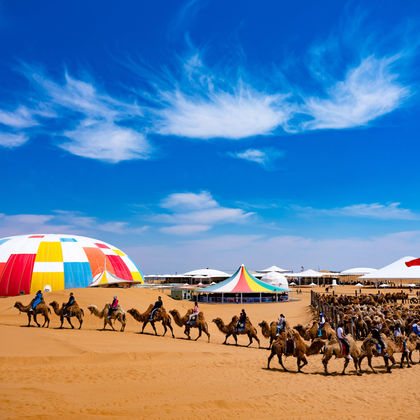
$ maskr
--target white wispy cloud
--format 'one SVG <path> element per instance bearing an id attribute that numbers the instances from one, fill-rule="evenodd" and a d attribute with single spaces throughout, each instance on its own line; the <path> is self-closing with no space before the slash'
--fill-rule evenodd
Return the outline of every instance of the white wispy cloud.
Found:
<path id="1" fill-rule="evenodd" d="M 24 106 L 21 106 L 16 109 L 12 111 L 6 111 L 0 109 L 0 123 L 7 126 L 11 128 L 21 129 L 30 127 L 35 126 L 39 124 L 34 117 L 35 111 L 28 108 Z"/>
<path id="2" fill-rule="evenodd" d="M 284 157 L 284 152 L 280 150 L 273 148 L 267 148 L 257 149 L 251 148 L 243 151 L 233 152 L 229 152 L 228 155 L 234 158 L 245 160 L 256 163 L 266 168 L 271 168 L 275 160 Z"/>
<path id="3" fill-rule="evenodd" d="M 311 215 L 316 214 L 322 214 L 332 216 L 341 216 L 348 217 L 367 218 L 385 220 L 420 220 L 420 214 L 416 213 L 411 210 L 400 207 L 400 203 L 396 202 L 387 204 L 373 203 L 365 204 L 365 203 L 329 209 L 320 209 L 309 207 L 292 206 L 299 214 L 307 214 Z"/>
<path id="4" fill-rule="evenodd" d="M 0 132 L 0 146 L 2 147 L 9 148 L 13 148 L 21 146 L 26 143 L 29 139 L 29 136 L 23 133 L 18 133 L 18 134 L 6 132 Z"/>
<path id="5" fill-rule="evenodd" d="M 13 215 L 0 213 L 0 236 L 8 236 L 20 234 L 25 234 L 29 232 L 60 233 L 76 233 L 94 234 L 100 232 L 104 232 L 118 234 L 140 234 L 147 230 L 149 226 L 142 226 L 138 227 L 130 225 L 128 222 L 118 221 L 103 221 L 95 217 L 88 216 L 80 212 L 61 210 L 57 210 L 49 214 L 17 214 Z"/>
<path id="6" fill-rule="evenodd" d="M 377 58 L 372 55 L 363 59 L 358 66 L 349 69 L 344 80 L 336 82 L 332 85 L 326 87 L 326 96 L 322 98 L 310 96 L 305 98 L 300 111 L 311 119 L 303 123 L 301 127 L 302 131 L 321 129 L 342 129 L 362 126 L 398 108 L 411 93 L 411 89 L 398 81 L 398 74 L 392 67 L 401 57 L 387 57 Z"/>
<path id="7" fill-rule="evenodd" d="M 242 223 L 248 220 L 254 213 L 248 212 L 238 208 L 223 207 L 215 200 L 208 191 L 202 191 L 199 193 L 174 193 L 165 198 L 161 203 L 161 207 L 170 210 L 170 213 L 163 213 L 153 216 L 155 222 L 167 224 L 171 226 L 164 226 L 160 228 L 161 232 L 179 235 L 185 235 L 199 233 L 209 230 L 215 225 L 219 224 L 238 223 Z"/>

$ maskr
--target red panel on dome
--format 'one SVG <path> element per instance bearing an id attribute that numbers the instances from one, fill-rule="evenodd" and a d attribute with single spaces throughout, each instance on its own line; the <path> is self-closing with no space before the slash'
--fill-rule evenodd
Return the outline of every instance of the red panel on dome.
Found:
<path id="1" fill-rule="evenodd" d="M 0 280 L 0 296 L 13 296 L 19 295 L 22 290 L 26 294 L 30 293 L 30 288 L 32 275 L 36 254 L 11 254 L 9 257 L 7 262 L 3 268 Z"/>
<path id="2" fill-rule="evenodd" d="M 241 269 L 240 278 L 238 282 L 232 291 L 232 292 L 236 292 L 240 293 L 241 292 L 252 292 L 252 291 L 247 282 L 245 276 L 245 271 L 243 266 Z"/>
<path id="3" fill-rule="evenodd" d="M 125 280 L 133 280 L 132 274 L 131 273 L 126 265 L 120 256 L 114 255 L 107 255 L 108 259 L 111 263 L 113 268 L 114 268 L 115 274 L 118 277 Z"/>
<path id="4" fill-rule="evenodd" d="M 95 243 L 95 245 L 99 248 L 111 249 L 107 246 L 107 245 L 99 243 Z"/>
<path id="5" fill-rule="evenodd" d="M 31 235 L 33 236 L 29 236 L 28 238 L 44 238 L 44 235 Z"/>

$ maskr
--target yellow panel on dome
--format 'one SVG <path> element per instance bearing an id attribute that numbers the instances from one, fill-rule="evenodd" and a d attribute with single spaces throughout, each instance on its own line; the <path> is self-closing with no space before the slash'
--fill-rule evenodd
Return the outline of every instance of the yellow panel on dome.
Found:
<path id="1" fill-rule="evenodd" d="M 133 281 L 138 281 L 143 282 L 143 279 L 141 275 L 138 271 L 134 272 L 131 272 L 132 278 L 133 276 Z"/>
<path id="2" fill-rule="evenodd" d="M 30 293 L 35 293 L 39 290 L 43 291 L 44 287 L 48 284 L 50 286 L 52 291 L 61 290 L 65 288 L 64 276 L 64 272 L 43 272 L 45 273 L 37 272 L 33 272 L 32 277 L 31 288 Z"/>
<path id="3" fill-rule="evenodd" d="M 106 272 L 104 272 L 101 279 L 98 284 L 108 284 L 108 281 L 106 276 Z"/>
<path id="4" fill-rule="evenodd" d="M 126 256 L 126 254 L 121 251 L 117 249 L 113 249 L 113 250 L 117 255 L 122 256 Z"/>
<path id="5" fill-rule="evenodd" d="M 40 244 L 36 255 L 35 262 L 63 262 L 63 258 L 61 244 L 60 242 L 50 242 L 42 241 Z"/>

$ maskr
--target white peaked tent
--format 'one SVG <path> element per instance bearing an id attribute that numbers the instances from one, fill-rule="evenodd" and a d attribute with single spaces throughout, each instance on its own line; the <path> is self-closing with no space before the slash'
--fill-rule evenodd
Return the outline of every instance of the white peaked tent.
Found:
<path id="1" fill-rule="evenodd" d="M 392 280 L 393 282 L 401 284 L 406 283 L 407 280 L 417 280 L 417 283 L 420 283 L 420 260 L 410 256 L 406 256 L 376 271 L 365 275 L 359 278 L 365 280 Z"/>
<path id="2" fill-rule="evenodd" d="M 231 276 L 230 274 L 225 273 L 225 272 L 213 269 L 206 268 L 204 269 L 200 269 L 191 271 L 184 273 L 184 276 L 187 277 L 192 276 L 197 277 L 218 278 L 227 278 Z"/>
<path id="3" fill-rule="evenodd" d="M 108 271 L 104 270 L 93 278 L 93 280 L 89 285 L 89 287 L 93 287 L 118 285 L 130 284 L 131 285 L 137 283 L 141 283 L 132 281 L 124 280 L 114 275 Z"/>
<path id="4" fill-rule="evenodd" d="M 283 269 L 277 266 L 274 265 L 262 270 L 259 270 L 256 272 L 261 273 L 268 273 L 272 272 L 283 273 L 287 272 L 288 270 Z"/>
<path id="5" fill-rule="evenodd" d="M 276 286 L 288 288 L 288 281 L 285 275 L 282 274 L 278 272 L 270 272 L 266 274 L 260 279 L 263 281 L 274 286 Z"/>
<path id="6" fill-rule="evenodd" d="M 345 270 L 339 273 L 339 275 L 344 276 L 359 276 L 368 274 L 373 273 L 377 271 L 377 269 L 364 267 L 356 267 L 358 268 L 353 268 Z"/>

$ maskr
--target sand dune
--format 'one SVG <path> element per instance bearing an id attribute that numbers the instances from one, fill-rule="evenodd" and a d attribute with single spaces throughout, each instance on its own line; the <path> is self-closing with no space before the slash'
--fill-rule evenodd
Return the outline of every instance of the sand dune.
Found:
<path id="1" fill-rule="evenodd" d="M 139 335 L 140 324 L 127 314 L 126 332 L 99 331 L 104 322 L 88 313 L 86 306 L 95 303 L 100 309 L 117 293 L 124 310 L 134 307 L 143 312 L 157 297 L 160 292 L 137 289 L 75 289 L 78 304 L 85 309 L 85 321 L 81 330 L 59 329 L 59 318 L 53 313 L 50 329 L 21 327 L 27 322 L 26 314 L 19 315 L 13 305 L 16 299 L 28 304 L 32 296 L 0 299 L 0 365 L 2 373 L 0 381 L 0 418 L 63 419 L 120 418 L 177 419 L 200 418 L 204 419 L 227 418 L 380 418 L 419 418 L 420 408 L 416 395 L 419 385 L 420 364 L 408 369 L 395 368 L 392 374 L 385 374 L 382 361 L 374 360 L 381 373 L 377 375 L 366 373 L 361 377 L 354 376 L 352 367 L 346 377 L 336 374 L 327 377 L 322 375 L 321 355 L 310 357 L 304 374 L 297 374 L 295 358 L 288 358 L 285 363 L 292 373 L 282 372 L 277 362 L 273 359 L 271 372 L 265 369 L 268 353 L 267 349 L 258 349 L 255 344 L 250 348 L 221 345 L 225 338 L 210 321 L 218 315 L 228 321 L 244 307 L 255 327 L 263 319 L 270 321 L 276 319 L 281 311 L 292 325 L 310 320 L 309 293 L 303 293 L 301 301 L 275 304 L 233 305 L 200 305 L 208 322 L 211 335 L 211 343 L 204 335 L 197 343 L 186 340 L 182 329 L 174 324 L 175 340 L 168 333 L 166 337 L 155 337 L 150 326 L 146 327 L 147 334 Z M 165 309 L 178 309 L 182 315 L 192 306 L 190 302 L 174 300 L 162 293 Z M 46 294 L 46 301 L 67 301 L 69 290 Z M 332 360 L 329 366 L 331 372 L 341 372 L 343 359 Z M 238 340 L 240 345 L 247 345 L 248 339 L 241 335 Z M 267 346 L 268 340 L 264 339 L 257 327 L 262 345 Z M 158 333 L 162 334 L 164 328 L 157 324 Z M 192 337 L 196 338 L 197 330 L 193 330 Z M 418 361 L 418 353 L 413 357 Z"/>

